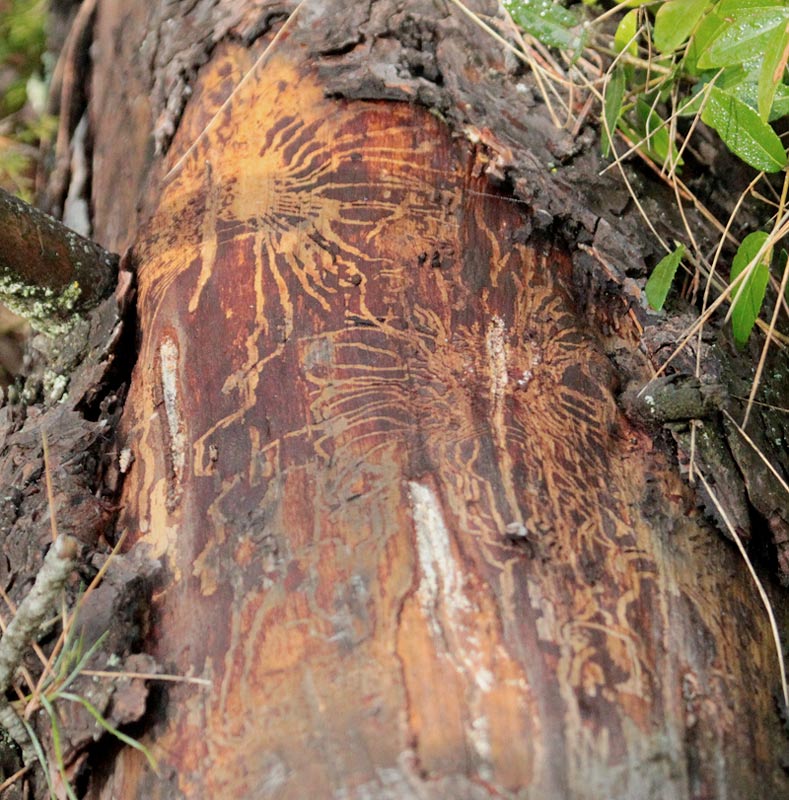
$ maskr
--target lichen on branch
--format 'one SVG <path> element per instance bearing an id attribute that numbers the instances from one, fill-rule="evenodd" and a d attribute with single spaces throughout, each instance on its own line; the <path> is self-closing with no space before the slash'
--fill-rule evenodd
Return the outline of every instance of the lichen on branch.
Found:
<path id="1" fill-rule="evenodd" d="M 28 319 L 37 330 L 52 335 L 59 335 L 69 330 L 74 322 L 111 293 L 114 288 L 118 266 L 118 258 L 22 200 L 0 190 L 0 300 L 14 312 Z"/>
<path id="2" fill-rule="evenodd" d="M 22 748 L 24 761 L 28 764 L 34 755 L 29 739 L 21 722 L 4 696 L 10 686 L 23 655 L 50 612 L 61 592 L 69 575 L 74 568 L 77 551 L 77 541 L 71 537 L 59 535 L 48 552 L 32 588 L 20 605 L 0 640 L 0 723 Z"/>

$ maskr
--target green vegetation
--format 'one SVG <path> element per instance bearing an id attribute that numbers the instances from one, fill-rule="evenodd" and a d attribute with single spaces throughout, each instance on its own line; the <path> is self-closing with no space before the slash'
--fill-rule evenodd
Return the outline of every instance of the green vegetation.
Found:
<path id="1" fill-rule="evenodd" d="M 85 600 L 101 582 L 112 559 L 119 552 L 125 537 L 121 536 L 105 562 L 70 611 L 66 607 L 64 589 L 68 577 L 75 567 L 78 547 L 74 538 L 58 535 L 56 519 L 52 510 L 50 520 L 53 542 L 33 585 L 27 596 L 17 608 L 11 607 L 13 618 L 5 627 L 0 644 L 0 696 L 12 683 L 20 699 L 9 704 L 4 695 L 0 700 L 0 714 L 5 731 L 0 726 L 0 736 L 7 745 L 10 734 L 22 752 L 24 768 L 0 784 L 0 793 L 18 780 L 38 761 L 52 799 L 66 797 L 77 800 L 64 758 L 62 733 L 58 705 L 65 701 L 81 705 L 98 726 L 125 744 L 142 752 L 153 769 L 157 769 L 156 762 L 145 746 L 116 728 L 89 699 L 68 689 L 83 675 L 92 674 L 107 677 L 124 676 L 121 672 L 88 673 L 87 668 L 91 660 L 102 648 L 106 635 L 100 636 L 87 650 L 78 622 L 78 616 Z M 51 609 L 60 601 L 62 608 L 62 629 L 48 657 L 35 642 Z M 41 708 L 48 718 L 48 731 L 52 752 L 48 754 L 29 719 Z M 24 654 L 30 646 L 41 663 L 42 671 L 38 681 L 34 680 L 27 669 L 19 668 Z M 49 507 L 54 510 L 54 498 L 49 461 L 49 450 L 46 436 L 42 435 L 45 480 Z M 58 789 L 52 784 L 56 773 L 62 783 Z M 136 674 L 136 677 L 154 678 L 158 676 Z"/>
<path id="2" fill-rule="evenodd" d="M 20 110 L 27 100 L 27 83 L 31 76 L 41 69 L 41 60 L 45 44 L 45 32 L 44 28 L 46 5 L 42 0 L 6 0 L 0 7 L 0 65 L 8 70 L 8 78 L 0 98 L 0 116 L 5 117 Z"/>
<path id="3" fill-rule="evenodd" d="M 585 47 L 607 55 L 611 61 L 601 88 L 587 85 L 600 99 L 602 152 L 617 159 L 636 152 L 655 163 L 669 182 L 675 182 L 684 164 L 683 155 L 700 120 L 715 131 L 728 149 L 757 172 L 774 173 L 787 169 L 787 151 L 772 123 L 789 114 L 789 88 L 786 69 L 789 56 L 789 5 L 783 0 L 628 0 L 606 10 L 586 2 L 567 6 L 548 0 L 505 0 L 505 5 L 515 22 L 545 46 L 560 49 L 568 64 L 577 61 Z M 733 335 L 738 346 L 744 346 L 761 312 L 778 242 L 789 230 L 784 188 L 772 214 L 766 213 L 762 231 L 756 231 L 739 243 L 729 271 L 729 285 L 720 289 L 723 297 L 729 297 Z M 678 266 L 688 251 L 684 246 L 674 249 L 657 265 L 645 289 L 649 304 L 657 310 L 662 308 Z M 604 34 L 602 22 L 620 14 L 613 36 Z M 615 145 L 617 135 L 628 143 L 627 153 L 617 155 Z M 782 250 L 776 262 L 786 265 L 786 253 Z M 695 268 L 705 259 L 693 252 Z M 715 261 L 706 270 L 711 280 L 715 270 Z M 726 237 L 732 225 L 718 226 Z"/>
<path id="4" fill-rule="evenodd" d="M 552 0 L 507 0 L 505 6 L 515 22 L 527 32 L 545 44 L 578 55 L 587 42 L 589 33 L 582 24 L 582 20 L 579 15 Z"/>
<path id="5" fill-rule="evenodd" d="M 651 277 L 645 288 L 646 297 L 651 307 L 659 310 L 663 305 L 670 289 L 680 263 L 685 254 L 685 246 L 680 244 L 677 248 L 664 257 L 655 267 Z"/>
<path id="6" fill-rule="evenodd" d="M 59 796 L 52 784 L 51 767 L 56 769 L 69 800 L 77 800 L 64 760 L 62 739 L 57 708 L 57 702 L 67 701 L 83 706 L 100 727 L 125 744 L 143 753 L 154 772 L 158 770 L 156 761 L 144 745 L 114 727 L 88 699 L 78 694 L 66 690 L 85 670 L 92 656 L 101 648 L 106 635 L 101 637 L 85 652 L 83 638 L 72 635 L 77 628 L 75 611 L 67 621 L 65 644 L 53 666 L 45 672 L 43 686 L 24 698 L 25 711 L 20 716 L 42 770 L 50 795 L 53 799 Z M 27 709 L 39 707 L 44 709 L 49 722 L 54 764 L 51 764 L 31 724 L 27 722 Z"/>
<path id="7" fill-rule="evenodd" d="M 42 0 L 0 0 L 0 186 L 30 201 L 39 141 L 49 138 L 55 130 L 55 119 L 43 111 L 46 92 L 43 63 L 47 4 Z"/>

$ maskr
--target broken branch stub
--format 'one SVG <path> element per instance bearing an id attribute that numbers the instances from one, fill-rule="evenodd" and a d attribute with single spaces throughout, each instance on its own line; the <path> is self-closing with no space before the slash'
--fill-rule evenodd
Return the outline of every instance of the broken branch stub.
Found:
<path id="1" fill-rule="evenodd" d="M 37 330 L 52 335 L 66 332 L 75 320 L 94 307 L 113 291 L 117 274 L 118 257 L 78 234 L 43 212 L 0 189 L 0 301 L 13 311 L 28 319 Z"/>
<path id="2" fill-rule="evenodd" d="M 0 693 L 5 692 L 10 685 L 15 671 L 21 660 L 22 655 L 43 623 L 63 588 L 69 575 L 74 568 L 77 551 L 76 541 L 71 537 L 60 535 L 49 550 L 32 588 L 20 605 L 0 640 Z"/>

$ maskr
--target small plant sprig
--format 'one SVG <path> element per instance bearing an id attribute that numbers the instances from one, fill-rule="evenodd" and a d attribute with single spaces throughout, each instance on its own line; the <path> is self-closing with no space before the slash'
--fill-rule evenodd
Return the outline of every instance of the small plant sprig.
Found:
<path id="1" fill-rule="evenodd" d="M 787 167 L 787 151 L 771 123 L 789 113 L 789 88 L 786 78 L 789 55 L 789 7 L 784 0 L 625 0 L 606 11 L 589 12 L 587 2 L 566 7 L 552 0 L 504 0 L 504 5 L 516 23 L 543 44 L 560 50 L 571 65 L 596 48 L 614 59 L 600 87 L 586 85 L 601 99 L 601 136 L 604 155 L 612 154 L 614 137 L 617 133 L 631 145 L 617 160 L 635 151 L 654 162 L 677 191 L 678 204 L 691 195 L 677 177 L 683 167 L 683 156 L 699 119 L 715 130 L 730 151 L 760 173 L 776 173 Z M 789 256 L 779 244 L 787 229 L 781 222 L 783 204 L 779 205 L 775 223 L 752 233 L 739 243 L 730 267 L 728 292 L 733 338 L 739 347 L 745 346 L 762 310 L 772 270 L 782 278 Z M 648 302 L 656 311 L 662 308 L 681 262 L 688 257 L 697 268 L 705 259 L 679 242 L 656 267 L 644 290 Z M 612 39 L 599 35 L 602 21 L 624 11 Z M 693 121 L 684 139 L 679 133 L 678 123 L 683 117 Z"/>
<path id="2" fill-rule="evenodd" d="M 97 639 L 89 649 L 85 650 L 82 636 L 75 636 L 76 625 L 76 611 L 69 615 L 63 647 L 51 668 L 46 669 L 42 677 L 43 685 L 36 687 L 31 694 L 22 700 L 25 710 L 20 719 L 35 757 L 42 766 L 51 797 L 57 797 L 48 766 L 48 760 L 43 747 L 28 719 L 38 708 L 43 708 L 49 723 L 55 767 L 69 800 L 77 800 L 69 779 L 63 751 L 62 734 L 56 704 L 63 700 L 81 705 L 101 727 L 121 742 L 139 751 L 144 755 L 154 772 L 158 772 L 158 765 L 148 749 L 136 740 L 114 727 L 88 699 L 68 690 L 75 680 L 87 672 L 87 665 L 106 639 L 106 633 Z"/>
<path id="3" fill-rule="evenodd" d="M 0 80 L 0 185 L 28 201 L 32 200 L 33 175 L 38 157 L 38 142 L 49 139 L 55 132 L 57 120 L 43 110 L 46 88 L 42 58 L 45 46 L 45 27 L 47 4 L 44 0 L 10 0 L 0 5 L 0 65 L 2 76 Z"/>

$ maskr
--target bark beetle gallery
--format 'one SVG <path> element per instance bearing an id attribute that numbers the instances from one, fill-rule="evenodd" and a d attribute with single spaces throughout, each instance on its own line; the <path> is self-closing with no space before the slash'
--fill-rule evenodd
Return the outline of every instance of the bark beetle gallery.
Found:
<path id="1" fill-rule="evenodd" d="M 130 247 L 138 284 L 138 353 L 120 423 L 117 446 L 134 455 L 121 489 L 117 532 L 128 530 L 132 548 L 163 564 L 145 649 L 169 671 L 211 679 L 210 690 L 175 684 L 151 713 L 146 739 L 165 768 L 157 778 L 138 754 L 125 748 L 93 788 L 93 797 L 691 798 L 785 790 L 787 777 L 775 766 L 783 735 L 769 694 L 750 690 L 775 669 L 768 627 L 738 560 L 703 518 L 654 431 L 627 420 L 614 399 L 623 378 L 650 371 L 640 344 L 638 287 L 613 256 L 616 281 L 588 262 L 589 252 L 641 251 L 618 232 L 619 221 L 563 173 L 546 170 L 545 118 L 506 83 L 503 57 L 456 9 L 440 3 L 306 4 L 261 68 L 240 81 L 293 5 L 214 3 L 204 17 L 149 1 L 130 8 L 99 2 L 94 34 L 91 108 L 120 108 L 112 114 L 93 111 L 95 237 L 115 252 Z M 578 240 L 572 247 L 544 222 L 572 218 Z M 189 81 L 190 98 L 180 114 L 181 80 Z"/>

